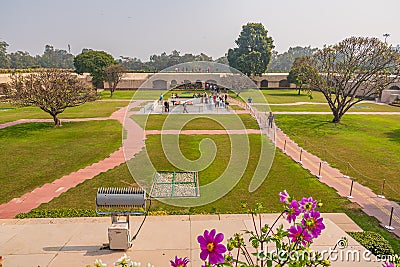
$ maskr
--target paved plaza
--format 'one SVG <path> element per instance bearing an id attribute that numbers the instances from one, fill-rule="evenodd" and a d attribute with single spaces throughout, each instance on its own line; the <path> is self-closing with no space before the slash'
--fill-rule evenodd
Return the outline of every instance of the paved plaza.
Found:
<path id="1" fill-rule="evenodd" d="M 4 219 L 0 220 L 0 254 L 3 258 L 3 266 L 25 267 L 30 266 L 53 267 L 93 265 L 95 259 L 100 259 L 109 266 L 113 266 L 116 259 L 123 255 L 124 251 L 112 251 L 101 248 L 103 244 L 108 242 L 107 229 L 111 222 L 110 217 L 102 218 L 76 218 L 54 219 Z M 253 225 L 250 215 L 222 214 L 218 215 L 191 215 L 169 216 L 152 216 L 148 217 L 132 248 L 126 251 L 133 261 L 141 262 L 143 267 L 148 261 L 155 266 L 169 266 L 169 260 L 177 256 L 191 258 L 191 266 L 202 266 L 199 256 L 200 250 L 197 241 L 197 236 L 201 234 L 207 229 L 214 229 L 225 234 L 224 242 L 235 233 L 246 229 L 252 230 Z M 366 250 L 344 232 L 347 231 L 362 231 L 359 227 L 344 214 L 323 214 L 326 228 L 311 248 L 319 251 L 332 249 L 340 238 L 345 237 L 349 239 L 348 246 L 342 252 L 338 251 L 339 256 L 347 251 L 355 251 L 361 255 L 360 260 L 352 261 L 340 260 L 333 262 L 331 266 L 381 266 L 380 262 L 372 262 L 376 258 L 371 258 L 371 263 L 362 258 L 362 253 Z M 262 222 L 271 224 L 277 218 L 278 214 L 264 214 Z M 131 227 L 134 234 L 141 221 L 142 217 L 131 217 Z M 282 219 L 278 224 L 283 223 L 288 226 L 287 222 Z"/>

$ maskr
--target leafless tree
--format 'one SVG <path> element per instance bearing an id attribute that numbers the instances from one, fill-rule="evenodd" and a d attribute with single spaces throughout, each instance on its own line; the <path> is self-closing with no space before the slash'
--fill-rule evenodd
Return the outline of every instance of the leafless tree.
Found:
<path id="1" fill-rule="evenodd" d="M 60 69 L 47 69 L 45 70 L 27 75 L 15 74 L 11 75 L 11 80 L 5 91 L 6 98 L 13 104 L 20 106 L 36 106 L 48 113 L 52 116 L 55 124 L 55 126 L 61 126 L 61 122 L 57 115 L 61 113 L 67 108 L 78 106 L 87 102 L 97 100 L 97 95 L 93 89 L 79 81 L 77 77 L 68 71 Z"/>
<path id="2" fill-rule="evenodd" d="M 112 65 L 105 68 L 104 73 L 105 74 L 104 76 L 107 83 L 108 81 L 110 93 L 110 98 L 112 98 L 114 92 L 118 84 L 121 80 L 124 74 L 127 70 L 125 67 L 119 64 L 115 64 L 117 65 Z"/>
<path id="3" fill-rule="evenodd" d="M 377 97 L 381 91 L 398 78 L 400 67 L 399 55 L 393 49 L 383 42 L 376 38 L 350 37 L 332 46 L 326 46 L 315 53 L 308 60 L 308 64 L 313 70 L 307 74 L 308 83 L 314 89 L 321 92 L 325 97 L 334 116 L 333 122 L 338 123 L 346 112 L 354 105 L 364 100 Z"/>

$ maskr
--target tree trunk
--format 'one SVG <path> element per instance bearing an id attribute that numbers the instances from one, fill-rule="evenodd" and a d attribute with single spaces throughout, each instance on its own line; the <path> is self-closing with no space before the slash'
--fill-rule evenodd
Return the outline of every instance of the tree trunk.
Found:
<path id="1" fill-rule="evenodd" d="M 110 98 L 114 97 L 113 96 L 114 90 L 112 89 L 110 89 Z"/>
<path id="2" fill-rule="evenodd" d="M 298 90 L 298 95 L 302 94 L 301 93 L 301 87 L 299 87 Z"/>
<path id="3" fill-rule="evenodd" d="M 336 114 L 334 114 L 334 117 L 332 121 L 334 123 L 339 123 L 341 119 L 342 115 Z"/>
<path id="4" fill-rule="evenodd" d="M 52 113 L 52 115 L 55 125 L 53 126 L 58 127 L 62 126 L 61 121 L 57 116 L 57 114 L 53 115 Z"/>

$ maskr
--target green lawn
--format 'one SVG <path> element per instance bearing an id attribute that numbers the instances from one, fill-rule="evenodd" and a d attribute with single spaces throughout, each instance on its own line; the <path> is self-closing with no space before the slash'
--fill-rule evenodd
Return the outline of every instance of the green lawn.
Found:
<path id="1" fill-rule="evenodd" d="M 109 90 L 105 90 L 100 93 L 102 101 L 103 100 L 107 100 L 111 99 L 116 100 L 120 99 L 121 100 L 129 100 L 133 97 L 137 90 L 115 90 L 112 98 L 110 98 L 110 92 Z"/>
<path id="2" fill-rule="evenodd" d="M 326 101 L 322 93 L 313 91 L 311 100 L 310 97 L 306 92 L 302 92 L 299 96 L 298 91 L 294 89 L 272 89 L 270 90 L 261 90 L 262 93 L 269 103 L 274 104 L 284 103 L 307 102 L 323 102 L 325 103 Z"/>
<path id="3" fill-rule="evenodd" d="M 63 176 L 92 164 L 106 157 L 121 146 L 121 124 L 114 120 L 108 120 L 106 121 L 94 121 L 74 123 L 64 123 L 62 127 L 56 128 L 52 126 L 52 123 L 28 123 L 5 128 L 0 130 L 0 149 L 2 152 L 0 156 L 1 165 L 0 170 L 0 204 L 31 191 L 37 187 L 53 181 Z"/>
<path id="4" fill-rule="evenodd" d="M 344 172 L 346 171 L 349 161 L 356 171 L 349 167 L 349 175 L 361 183 L 367 186 L 377 193 L 381 193 L 382 180 L 386 179 L 385 195 L 393 200 L 400 201 L 400 180 L 399 176 L 400 156 L 400 117 L 397 115 L 371 115 L 367 116 L 363 115 L 345 115 L 340 124 L 334 124 L 330 122 L 332 118 L 330 115 L 277 115 L 276 120 L 278 125 L 286 134 L 300 145 L 312 153 L 317 155 Z"/>
<path id="5" fill-rule="evenodd" d="M 106 101 L 97 101 L 95 102 L 86 103 L 80 106 L 68 108 L 61 114 L 58 116 L 62 119 L 69 118 L 82 118 L 103 117 L 107 117 L 120 108 L 128 105 L 128 102 L 122 101 L 104 102 Z M 4 103 L 0 103 L 0 120 L 0 124 L 21 119 L 53 119 L 50 115 L 36 107 L 14 107 L 8 104 Z M 1 110 L 3 108 L 10 108 L 12 109 Z"/>
<path id="6" fill-rule="evenodd" d="M 264 105 L 253 105 L 260 111 L 269 111 L 270 109 L 274 112 L 329 112 L 331 111 L 328 104 L 324 105 L 316 104 L 306 104 L 302 105 L 272 105 L 268 106 Z M 400 107 L 370 103 L 360 103 L 350 108 L 349 112 L 400 112 Z"/>
<path id="7" fill-rule="evenodd" d="M 132 118 L 143 128 L 147 130 L 162 130 L 181 129 L 182 123 L 186 121 L 188 122 L 183 129 L 187 130 L 200 129 L 198 130 L 208 129 L 212 130 L 227 129 L 259 129 L 257 122 L 248 114 L 240 114 L 236 115 L 232 114 L 226 114 L 222 115 L 214 114 L 210 115 L 210 114 L 201 115 L 195 114 L 177 114 L 167 115 L 156 114 L 152 115 L 133 115 Z M 166 119 L 168 123 L 165 123 Z"/>

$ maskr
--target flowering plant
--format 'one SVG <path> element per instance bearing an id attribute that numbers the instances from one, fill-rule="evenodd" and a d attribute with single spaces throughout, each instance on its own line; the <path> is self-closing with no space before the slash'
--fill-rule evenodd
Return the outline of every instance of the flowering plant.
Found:
<path id="1" fill-rule="evenodd" d="M 274 265 L 279 266 L 329 266 L 330 262 L 317 252 L 311 253 L 310 246 L 316 238 L 320 236 L 325 227 L 323 219 L 317 209 L 323 205 L 311 197 L 307 198 L 302 198 L 300 201 L 294 200 L 285 190 L 279 194 L 280 200 L 284 205 L 284 210 L 273 223 L 270 227 L 268 224 L 262 225 L 261 213 L 262 207 L 261 203 L 256 204 L 255 208 L 248 210 L 252 217 L 254 231 L 244 231 L 244 234 L 248 235 L 250 245 L 246 244 L 243 233 L 237 233 L 232 237 L 227 240 L 227 247 L 221 244 L 225 235 L 221 233 L 217 233 L 214 228 L 210 231 L 206 230 L 203 235 L 198 236 L 198 240 L 201 249 L 200 258 L 205 261 L 204 266 L 208 267 L 213 266 L 257 266 L 261 267 Z M 283 224 L 274 229 L 275 225 L 283 217 L 292 225 L 285 230 Z M 275 250 L 271 250 L 271 244 L 275 246 Z M 257 251 L 250 254 L 250 250 Z"/>

